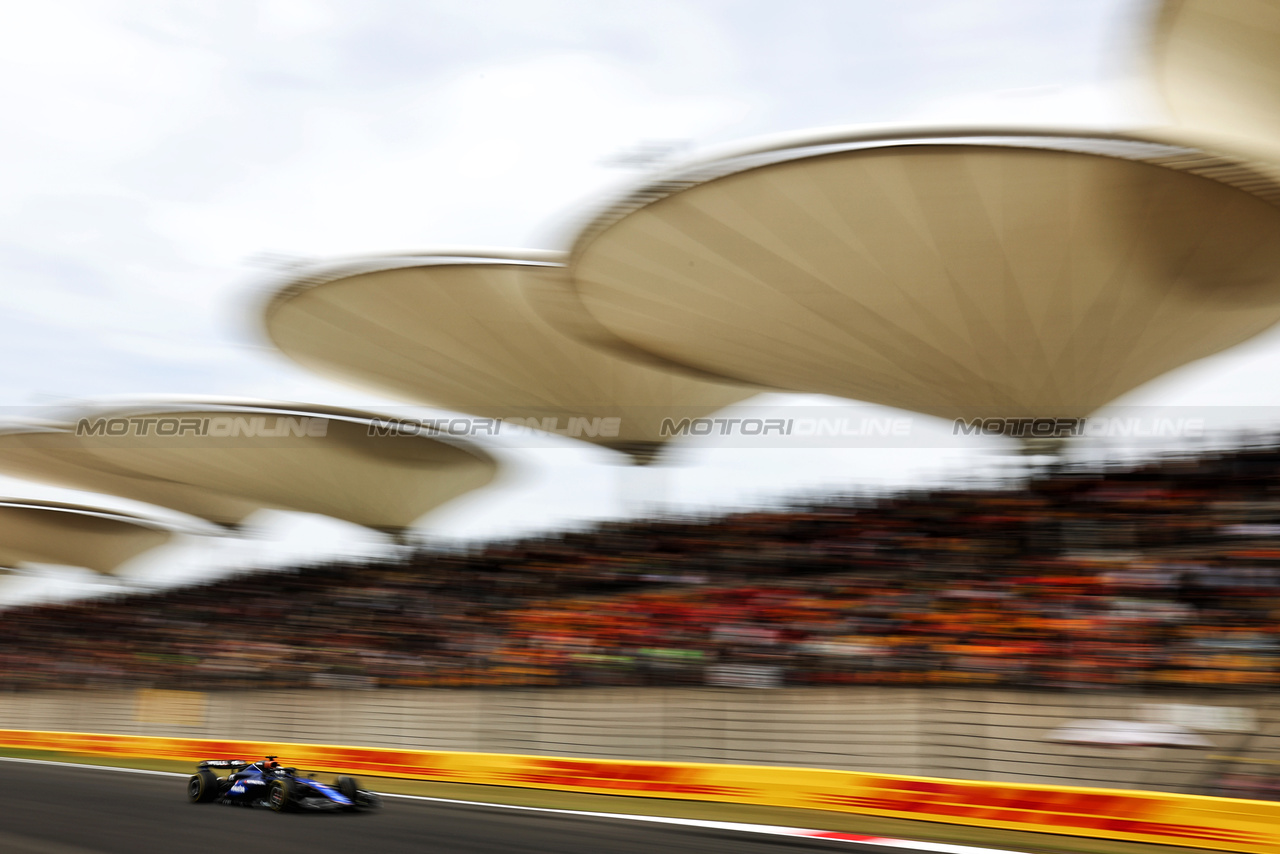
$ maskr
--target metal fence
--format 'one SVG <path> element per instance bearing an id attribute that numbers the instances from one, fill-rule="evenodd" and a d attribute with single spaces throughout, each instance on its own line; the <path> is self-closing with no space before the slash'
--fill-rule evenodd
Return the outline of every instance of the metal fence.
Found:
<path id="1" fill-rule="evenodd" d="M 1066 784 L 1280 799 L 1280 706 L 1266 695 L 1176 695 L 868 687 L 853 688 L 729 689 L 705 688 L 618 688 L 479 690 L 406 689 L 201 692 L 159 690 L 0 692 L 0 728 L 198 737 L 581 757 L 801 766 L 1004 782 Z M 1089 721 L 1154 722 L 1203 742 L 1198 748 L 1142 743 L 1125 746 L 1060 740 Z"/>

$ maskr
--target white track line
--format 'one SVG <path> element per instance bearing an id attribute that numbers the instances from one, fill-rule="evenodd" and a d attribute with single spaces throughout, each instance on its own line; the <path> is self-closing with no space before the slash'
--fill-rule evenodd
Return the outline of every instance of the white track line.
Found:
<path id="1" fill-rule="evenodd" d="M 1017 851 L 879 837 L 804 828 L 669 817 L 596 812 L 537 807 L 390 793 L 381 793 L 382 797 L 466 806 L 628 821 L 665 824 L 751 833 L 827 840 L 931 852 L 938 854 L 1025 854 Z M 0 757 L 0 761 L 173 777 L 188 777 L 185 773 L 126 768 L 111 766 L 29 759 Z"/>
<path id="2" fill-rule="evenodd" d="M 191 776 L 180 772 L 171 772 L 152 770 L 127 768 L 114 766 L 76 763 L 8 757 L 0 757 L 0 761 L 7 762 L 57 766 L 82 769 L 116 771 L 114 772 L 181 777 Z"/>

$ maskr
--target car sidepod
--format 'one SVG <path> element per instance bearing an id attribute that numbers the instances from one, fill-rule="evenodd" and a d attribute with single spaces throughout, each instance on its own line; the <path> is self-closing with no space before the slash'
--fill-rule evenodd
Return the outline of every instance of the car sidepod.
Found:
<path id="1" fill-rule="evenodd" d="M 259 777 L 242 777 L 233 781 L 230 786 L 223 794 L 223 801 L 229 803 L 253 806 L 265 801 L 267 797 L 267 781 Z"/>

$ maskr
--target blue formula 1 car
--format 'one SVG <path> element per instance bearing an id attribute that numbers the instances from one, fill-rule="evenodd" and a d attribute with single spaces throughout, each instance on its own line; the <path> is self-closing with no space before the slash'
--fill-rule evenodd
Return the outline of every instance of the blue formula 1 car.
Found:
<path id="1" fill-rule="evenodd" d="M 290 810 L 334 810 L 351 811 L 377 808 L 382 802 L 377 794 L 360 788 L 354 778 L 340 775 L 332 786 L 321 783 L 312 776 L 303 776 L 294 768 L 282 767 L 275 756 L 267 756 L 264 760 L 254 761 L 227 759 L 201 761 L 188 784 L 188 798 L 193 803 L 219 803 L 246 806 L 264 806 L 278 812 Z M 218 777 L 214 769 L 225 769 L 230 772 L 224 777 Z"/>

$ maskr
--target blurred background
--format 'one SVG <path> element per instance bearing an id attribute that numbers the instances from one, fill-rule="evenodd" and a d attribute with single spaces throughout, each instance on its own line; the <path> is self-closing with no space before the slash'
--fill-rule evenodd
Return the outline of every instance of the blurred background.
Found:
<path id="1" fill-rule="evenodd" d="M 267 330 L 268 305 L 329 260 L 499 246 L 565 252 L 602 209 L 692 157 L 710 158 L 744 139 L 837 126 L 1072 128 L 1081 136 L 1176 125 L 1149 67 L 1157 4 L 1136 0 L 847 2 L 644 2 L 333 3 L 285 0 L 258 3 L 24 6 L 0 30 L 0 100 L 6 115 L 0 328 L 0 492 L 28 502 L 64 502 L 169 534 L 104 567 L 36 544 L 15 545 L 0 584 L 0 727 L 273 737 L 288 705 L 314 703 L 316 725 L 292 731 L 300 741 L 804 765 L 991 779 L 1129 786 L 1270 798 L 1280 757 L 1280 641 L 1273 626 L 1280 601 L 1280 337 L 1269 329 L 1141 384 L 1087 414 L 1182 428 L 1107 430 L 1036 451 L 999 432 L 957 434 L 953 419 L 757 382 L 738 395 L 761 418 L 827 418 L 888 427 L 791 443 L 679 436 L 648 465 L 629 466 L 618 448 L 525 431 L 455 442 L 485 470 L 449 495 L 415 496 L 411 520 L 366 514 L 400 462 L 301 485 L 301 464 L 237 491 L 199 448 L 180 478 L 162 461 L 127 462 L 101 446 L 41 445 L 32 436 L 156 400 L 180 408 L 334 420 L 334 408 L 418 420 L 457 416 L 430 393 L 417 400 L 304 364 Z M 198 500 L 201 491 L 240 500 L 225 518 Z M 222 724 L 247 695 L 264 711 L 253 720 Z M 632 716 L 611 727 L 599 711 L 625 704 Z M 99 691 L 92 716 L 67 691 Z M 266 456 L 235 462 L 246 485 Z M 155 491 L 180 479 L 190 495 Z"/>
<path id="2" fill-rule="evenodd" d="M 160 2 L 125 14 L 91 5 L 16 14 L 5 33 L 3 99 L 12 129 L 1 143 L 9 171 L 3 248 L 5 341 L 13 355 L 0 366 L 0 400 L 16 415 L 71 399 L 150 393 L 212 394 L 374 405 L 387 399 L 297 368 L 269 347 L 256 316 L 262 280 L 298 260 L 459 244 L 557 247 L 592 204 L 654 165 L 642 155 L 690 152 L 756 135 L 838 124 L 933 121 L 1120 125 L 1148 106 L 1130 91 L 1142 84 L 1131 48 L 1149 11 L 1143 3 L 1104 0 L 1059 7 L 1055 4 L 921 2 L 897 10 L 870 3 L 814 3 L 801 13 L 762 3 L 628 3 L 606 11 L 590 3 L 498 4 L 463 9 L 450 4 L 232 3 L 211 11 Z M 947 455 L 922 449 L 900 454 L 753 454 L 749 474 L 715 450 L 684 461 L 667 495 L 681 509 L 751 503 L 807 489 L 841 488 L 849 482 L 888 484 L 948 472 Z M 566 450 L 552 454 L 554 476 L 531 477 L 526 493 L 431 524 L 439 535 L 489 536 L 627 513 L 594 457 Z"/>

